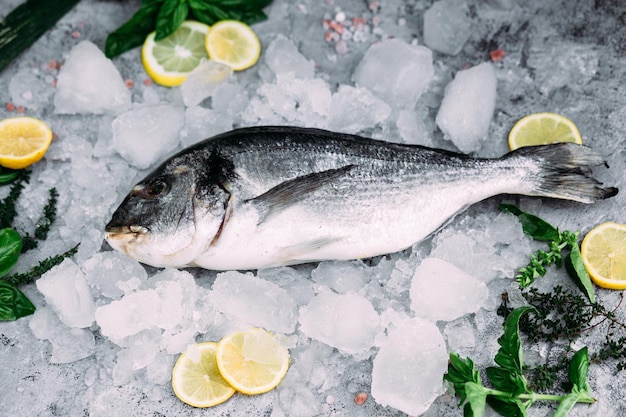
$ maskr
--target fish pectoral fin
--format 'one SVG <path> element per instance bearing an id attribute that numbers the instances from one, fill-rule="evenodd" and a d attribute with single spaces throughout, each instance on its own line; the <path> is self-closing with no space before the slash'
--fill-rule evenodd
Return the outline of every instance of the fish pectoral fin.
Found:
<path id="1" fill-rule="evenodd" d="M 343 167 L 305 175 L 280 183 L 266 192 L 252 199 L 246 201 L 246 203 L 252 203 L 257 207 L 259 214 L 258 224 L 262 223 L 272 216 L 302 200 L 313 192 L 329 184 L 345 175 L 356 165 L 348 165 Z"/>
<path id="2" fill-rule="evenodd" d="M 283 248 L 280 253 L 280 257 L 282 264 L 287 264 L 300 263 L 304 261 L 313 261 L 320 260 L 315 257 L 314 253 L 324 247 L 340 240 L 342 238 L 334 237 L 332 238 L 328 237 L 323 238 L 319 238 Z"/>

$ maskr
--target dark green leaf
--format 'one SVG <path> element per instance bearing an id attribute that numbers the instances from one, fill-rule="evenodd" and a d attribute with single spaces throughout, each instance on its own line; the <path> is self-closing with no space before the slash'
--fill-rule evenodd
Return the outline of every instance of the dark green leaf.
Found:
<path id="1" fill-rule="evenodd" d="M 518 307 L 510 313 L 505 322 L 503 335 L 498 340 L 499 345 L 501 346 L 495 358 L 495 362 L 503 368 L 510 371 L 515 374 L 522 376 L 523 356 L 519 334 L 519 320 L 522 315 L 528 312 L 536 310 L 532 307 Z"/>
<path id="2" fill-rule="evenodd" d="M 230 19 L 241 21 L 250 25 L 268 18 L 262 9 L 271 3 L 271 0 L 215 0 L 211 1 L 201 0 L 189 0 L 189 6 L 194 16 L 199 20 L 207 24 L 211 25 L 218 21 Z"/>
<path id="3" fill-rule="evenodd" d="M 448 370 L 443 379 L 453 384 L 456 393 L 461 399 L 462 404 L 465 400 L 466 396 L 465 389 L 465 383 L 472 382 L 481 385 L 481 381 L 479 373 L 476 369 L 474 363 L 470 358 L 462 359 L 460 357 L 457 353 L 451 351 L 449 361 Z"/>
<path id="4" fill-rule="evenodd" d="M 565 259 L 565 265 L 569 275 L 579 288 L 584 293 L 591 303 L 595 303 L 595 297 L 594 286 L 583 262 L 581 253 L 578 244 L 576 243 L 569 245 L 570 252 Z"/>
<path id="5" fill-rule="evenodd" d="M 7 228 L 0 230 L 0 277 L 6 275 L 16 264 L 20 255 L 22 246 L 22 239 L 18 233 L 12 228 Z"/>
<path id="6" fill-rule="evenodd" d="M 480 384 L 472 382 L 467 382 L 464 389 L 466 394 L 467 403 L 469 404 L 469 410 L 466 409 L 466 414 L 467 416 L 467 411 L 471 411 L 471 416 L 476 417 L 481 417 L 484 413 L 486 401 L 486 389 Z"/>
<path id="7" fill-rule="evenodd" d="M 579 392 L 588 392 L 589 390 L 587 379 L 589 363 L 588 350 L 586 346 L 576 352 L 571 361 L 568 370 L 568 377 L 574 388 Z"/>
<path id="8" fill-rule="evenodd" d="M 212 7 L 201 9 L 194 9 L 192 6 L 192 12 L 196 19 L 206 24 L 211 25 L 221 20 L 233 19 L 235 18 L 217 7 L 211 6 Z"/>
<path id="9" fill-rule="evenodd" d="M 0 280 L 0 320 L 5 321 L 16 320 L 22 317 L 30 315 L 34 313 L 35 309 L 34 305 L 28 299 L 19 289 L 3 280 Z"/>
<path id="10" fill-rule="evenodd" d="M 157 16 L 155 41 L 157 41 L 165 38 L 174 32 L 182 23 L 186 18 L 188 14 L 188 6 L 185 1 L 177 0 L 165 0 Z"/>
<path id="11" fill-rule="evenodd" d="M 125 23 L 107 37 L 105 47 L 105 54 L 108 58 L 112 58 L 143 44 L 148 34 L 155 30 L 157 15 L 161 6 L 160 2 L 156 1 L 144 1 L 140 9 Z"/>
<path id="12" fill-rule="evenodd" d="M 487 396 L 487 402 L 491 408 L 499 414 L 506 417 L 523 417 L 527 416 L 525 407 L 519 399 L 506 399 L 501 397 Z"/>
<path id="13" fill-rule="evenodd" d="M 20 170 L 14 170 L 2 167 L 0 167 L 0 185 L 8 184 L 18 178 L 20 174 Z"/>
<path id="14" fill-rule="evenodd" d="M 490 381 L 495 389 L 501 391 L 509 393 L 515 397 L 522 393 L 526 392 L 526 380 L 523 376 L 519 374 L 500 367 L 487 367 L 486 373 Z"/>
<path id="15" fill-rule="evenodd" d="M 576 403 L 581 396 L 581 394 L 577 393 L 570 393 L 561 400 L 559 406 L 553 415 L 553 417 L 565 417 L 569 411 L 573 408 Z"/>
<path id="16" fill-rule="evenodd" d="M 522 225 L 524 233 L 536 240 L 547 241 L 559 240 L 559 230 L 547 222 L 540 218 L 531 214 L 524 212 L 514 205 L 500 204 L 499 208 L 503 211 L 511 213 L 517 216 Z"/>

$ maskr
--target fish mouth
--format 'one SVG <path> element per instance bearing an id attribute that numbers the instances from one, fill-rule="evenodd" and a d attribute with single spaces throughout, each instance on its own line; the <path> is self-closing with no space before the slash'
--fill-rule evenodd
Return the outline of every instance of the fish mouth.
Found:
<path id="1" fill-rule="evenodd" d="M 118 236 L 125 236 L 132 235 L 136 237 L 140 235 L 144 235 L 148 233 L 149 229 L 143 226 L 136 225 L 124 226 L 110 226 L 108 224 L 105 228 L 105 232 L 108 238 L 114 238 Z"/>

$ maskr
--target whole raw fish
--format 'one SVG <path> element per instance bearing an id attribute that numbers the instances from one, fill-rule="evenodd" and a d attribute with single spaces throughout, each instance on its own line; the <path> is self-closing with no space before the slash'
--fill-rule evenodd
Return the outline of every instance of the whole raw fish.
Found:
<path id="1" fill-rule="evenodd" d="M 617 188 L 602 188 L 599 182 L 590 177 L 590 167 L 604 163 L 602 158 L 588 147 L 569 143 L 523 148 L 495 159 L 482 159 L 447 151 L 385 142 L 321 130 L 291 127 L 255 127 L 235 130 L 206 140 L 171 157 L 132 189 L 106 226 L 106 238 L 112 247 L 146 264 L 163 267 L 197 266 L 214 270 L 253 269 L 323 260 L 365 258 L 403 250 L 431 234 L 458 212 L 483 199 L 503 193 L 557 198 L 589 203 L 616 195 Z"/>

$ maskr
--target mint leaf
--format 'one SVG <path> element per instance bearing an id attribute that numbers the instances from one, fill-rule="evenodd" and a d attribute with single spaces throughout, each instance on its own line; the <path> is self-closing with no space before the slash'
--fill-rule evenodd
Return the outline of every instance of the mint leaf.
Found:
<path id="1" fill-rule="evenodd" d="M 524 233 L 536 240 L 545 241 L 554 241 L 559 240 L 560 235 L 558 229 L 553 226 L 544 220 L 531 214 L 524 212 L 514 205 L 500 204 L 499 208 L 503 211 L 511 213 L 517 216 L 523 228 Z"/>
<path id="2" fill-rule="evenodd" d="M 565 417 L 567 414 L 574 406 L 581 397 L 581 394 L 573 392 L 564 397 L 561 401 L 558 407 L 553 416 L 554 417 Z"/>
<path id="3" fill-rule="evenodd" d="M 18 260 L 22 247 L 22 239 L 18 233 L 12 228 L 7 228 L 0 230 L 0 277 L 5 275 L 14 267 Z"/>
<path id="4" fill-rule="evenodd" d="M 501 397 L 487 396 L 487 402 L 492 409 L 498 413 L 503 416 L 510 417 L 525 417 L 527 414 L 526 409 L 522 403 L 519 399 L 507 398 Z"/>
<path id="5" fill-rule="evenodd" d="M 174 32 L 183 22 L 187 17 L 189 9 L 187 3 L 183 0 L 165 0 L 158 13 L 156 21 L 156 32 L 154 40 L 157 41 L 165 38 Z"/>
<path id="6" fill-rule="evenodd" d="M 462 359 L 460 357 L 457 353 L 451 351 L 449 361 L 448 370 L 443 379 L 453 384 L 455 392 L 461 399 L 460 404 L 464 403 L 466 399 L 466 394 L 465 390 L 467 382 L 472 382 L 481 385 L 480 373 L 477 371 L 473 362 L 470 358 Z"/>
<path id="7" fill-rule="evenodd" d="M 500 367 L 488 367 L 485 371 L 490 381 L 495 389 L 501 391 L 509 393 L 515 397 L 527 391 L 526 380 L 521 374 Z"/>
<path id="8" fill-rule="evenodd" d="M 570 277 L 589 300 L 591 303 L 595 303 L 595 293 L 593 284 L 582 259 L 582 256 L 577 241 L 568 244 L 570 252 L 565 259 L 565 265 Z"/>
<path id="9" fill-rule="evenodd" d="M 163 0 L 156 0 L 148 1 L 144 0 L 142 5 L 138 11 L 125 23 L 107 37 L 105 45 L 105 54 L 107 58 L 113 58 L 129 50 L 142 45 L 148 35 L 155 30 L 157 16 Z"/>
<path id="10" fill-rule="evenodd" d="M 14 286 L 3 280 L 0 280 L 0 321 L 5 321 L 16 320 L 22 317 L 30 315 L 34 313 L 35 307 L 25 295 L 18 289 Z"/>
<path id="11" fill-rule="evenodd" d="M 465 385 L 464 390 L 466 394 L 467 403 L 469 407 L 465 406 L 465 415 L 475 417 L 481 417 L 484 413 L 486 403 L 487 395 L 488 390 L 479 383 L 471 382 L 467 382 Z"/>
<path id="12" fill-rule="evenodd" d="M 519 320 L 522 315 L 528 312 L 532 311 L 536 312 L 536 309 L 532 307 L 519 307 L 512 311 L 506 319 L 504 326 L 504 334 L 497 340 L 501 347 L 495 357 L 495 362 L 503 368 L 517 375 L 522 376 L 523 356 L 519 334 Z"/>
<path id="13" fill-rule="evenodd" d="M 576 352 L 571 361 L 568 370 L 568 377 L 573 386 L 574 390 L 588 393 L 589 389 L 587 380 L 589 363 L 588 352 L 588 348 L 585 346 Z"/>

